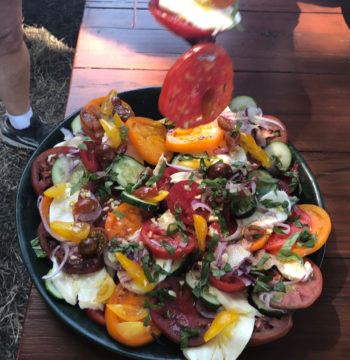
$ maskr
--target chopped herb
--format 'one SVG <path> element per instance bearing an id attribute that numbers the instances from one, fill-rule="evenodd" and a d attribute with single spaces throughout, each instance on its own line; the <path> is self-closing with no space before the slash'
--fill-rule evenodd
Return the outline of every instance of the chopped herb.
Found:
<path id="1" fill-rule="evenodd" d="M 223 269 L 226 273 L 228 273 L 232 271 L 233 270 L 230 264 L 228 263 L 226 263 Z"/>
<path id="2" fill-rule="evenodd" d="M 184 326 L 181 330 L 180 337 L 180 345 L 181 349 L 182 349 L 186 348 L 188 344 L 188 340 L 193 337 L 195 337 L 199 335 L 199 328 L 185 327 Z"/>
<path id="3" fill-rule="evenodd" d="M 162 245 L 165 250 L 169 253 L 169 255 L 173 256 L 175 252 L 175 249 L 172 245 L 165 241 L 162 241 Z"/>
<path id="4" fill-rule="evenodd" d="M 191 173 L 188 179 L 190 187 L 193 183 L 194 181 L 193 177 L 194 179 L 194 172 L 191 172 Z"/>
<path id="5" fill-rule="evenodd" d="M 151 303 L 147 300 L 145 300 L 144 303 L 144 307 L 148 309 L 159 309 L 163 307 L 164 305 L 164 303 L 162 302 L 156 303 L 158 304 L 153 304 Z"/>
<path id="6" fill-rule="evenodd" d="M 41 247 L 38 236 L 30 241 L 32 248 L 34 251 L 37 258 L 46 258 L 47 256 L 47 255 L 43 250 Z"/>
<path id="7" fill-rule="evenodd" d="M 252 237 L 254 240 L 260 239 L 260 238 L 264 236 L 264 234 L 260 233 L 255 233 L 257 234 L 253 234 Z"/>
<path id="8" fill-rule="evenodd" d="M 201 296 L 203 289 L 207 286 L 209 277 L 210 267 L 210 263 L 215 260 L 213 253 L 209 252 L 203 257 L 202 262 L 202 267 L 200 277 L 200 279 L 192 291 L 194 295 L 198 298 Z"/>
<path id="9" fill-rule="evenodd" d="M 213 252 L 215 249 L 220 239 L 219 235 L 215 233 L 211 236 L 211 237 L 207 244 L 207 247 L 209 252 Z"/>
<path id="10" fill-rule="evenodd" d="M 256 293 L 270 291 L 270 286 L 267 284 L 272 280 L 272 276 L 269 275 L 259 276 L 255 283 L 255 285 L 253 289 L 253 292 Z"/>
<path id="11" fill-rule="evenodd" d="M 125 142 L 126 139 L 128 134 L 128 130 L 127 126 L 123 125 L 122 124 L 119 128 L 120 132 L 120 134 L 122 142 Z"/>
<path id="12" fill-rule="evenodd" d="M 222 276 L 226 274 L 224 270 L 218 269 L 212 269 L 211 271 L 213 276 L 216 277 L 220 278 Z"/>
<path id="13" fill-rule="evenodd" d="M 171 292 L 173 291 L 171 289 L 163 288 L 159 288 L 161 289 L 156 289 L 146 293 L 147 296 L 154 297 L 158 299 L 159 301 L 163 302 L 166 300 L 174 300 L 176 296 L 173 296 Z"/>
<path id="14" fill-rule="evenodd" d="M 218 218 L 219 223 L 221 230 L 224 235 L 228 235 L 229 233 L 228 227 L 225 219 L 222 213 L 221 209 L 217 208 L 215 210 L 214 208 L 214 213 Z"/>
<path id="15" fill-rule="evenodd" d="M 158 174 L 151 177 L 150 178 L 146 183 L 145 185 L 147 186 L 151 186 L 157 182 L 159 180 L 160 180 L 163 175 L 164 171 L 166 167 L 166 161 L 164 160 L 161 165 L 159 169 L 159 170 Z"/>
<path id="16" fill-rule="evenodd" d="M 143 322 L 143 324 L 145 327 L 149 326 L 151 319 L 150 313 L 148 313 Z"/>
<path id="17" fill-rule="evenodd" d="M 204 158 L 200 158 L 200 163 L 199 172 L 203 174 L 205 174 L 207 170 L 207 167 L 205 163 L 205 159 Z"/>
<path id="18" fill-rule="evenodd" d="M 301 247 L 305 247 L 310 248 L 314 247 L 317 239 L 317 235 L 315 234 L 311 234 L 309 230 L 305 229 L 300 233 L 298 240 L 298 246 Z"/>
<path id="19" fill-rule="evenodd" d="M 271 159 L 276 167 L 281 170 L 283 169 L 283 165 L 279 157 L 275 155 L 271 155 Z"/>
<path id="20" fill-rule="evenodd" d="M 300 234 L 299 232 L 292 234 L 285 242 L 282 247 L 279 251 L 278 254 L 280 254 L 284 256 L 288 256 L 292 254 L 292 248 L 298 239 Z"/>
<path id="21" fill-rule="evenodd" d="M 149 282 L 154 283 L 158 282 L 159 280 L 160 275 L 168 275 L 170 274 L 159 265 L 155 263 L 154 258 L 148 255 L 146 255 L 141 258 L 141 264 L 144 271 L 146 277 Z"/>
<path id="22" fill-rule="evenodd" d="M 282 292 L 286 292 L 286 288 L 283 282 L 281 281 L 277 283 L 273 286 L 273 290 L 275 291 Z"/>
<path id="23" fill-rule="evenodd" d="M 242 126 L 242 122 L 238 120 L 235 125 L 234 129 L 230 132 L 230 136 L 236 138 L 239 133 L 240 130 Z"/>
<path id="24" fill-rule="evenodd" d="M 261 205 L 265 206 L 267 208 L 273 208 L 280 207 L 280 206 L 284 209 L 288 209 L 289 207 L 289 202 L 286 200 L 282 202 L 276 202 L 270 199 L 265 199 L 260 201 Z"/>
<path id="25" fill-rule="evenodd" d="M 88 136 L 85 136 L 82 140 L 82 141 L 87 142 L 93 142 L 92 138 Z"/>
<path id="26" fill-rule="evenodd" d="M 273 227 L 273 232 L 279 234 L 285 235 L 285 232 L 284 234 L 283 230 L 276 226 Z"/>
<path id="27" fill-rule="evenodd" d="M 177 223 L 170 223 L 167 228 L 167 235 L 170 236 L 176 234 L 179 230 Z"/>
<path id="28" fill-rule="evenodd" d="M 122 212 L 118 210 L 114 210 L 113 212 L 116 216 L 117 218 L 121 219 L 125 217 L 125 214 Z"/>
<path id="29" fill-rule="evenodd" d="M 263 268 L 266 262 L 269 260 L 270 257 L 266 252 L 255 266 L 254 268 L 257 270 L 263 270 Z"/>
<path id="30" fill-rule="evenodd" d="M 109 248 L 108 246 L 108 251 L 113 253 L 117 252 L 121 252 L 124 254 L 130 254 L 140 250 L 143 250 L 143 245 L 137 242 L 128 242 L 117 239 L 118 238 L 113 238 L 110 243 Z"/>
<path id="31" fill-rule="evenodd" d="M 77 146 L 78 148 L 78 149 L 86 151 L 88 150 L 87 145 L 85 143 L 81 143 Z"/>

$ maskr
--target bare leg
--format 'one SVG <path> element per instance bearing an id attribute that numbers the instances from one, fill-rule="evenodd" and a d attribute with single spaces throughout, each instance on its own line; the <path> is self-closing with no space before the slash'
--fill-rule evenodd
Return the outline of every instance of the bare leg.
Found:
<path id="1" fill-rule="evenodd" d="M 21 115 L 28 111 L 30 106 L 29 95 L 30 73 L 30 60 L 27 48 L 23 41 L 21 45 L 16 51 L 0 56 L 0 98 L 4 103 L 7 110 L 11 115 Z"/>

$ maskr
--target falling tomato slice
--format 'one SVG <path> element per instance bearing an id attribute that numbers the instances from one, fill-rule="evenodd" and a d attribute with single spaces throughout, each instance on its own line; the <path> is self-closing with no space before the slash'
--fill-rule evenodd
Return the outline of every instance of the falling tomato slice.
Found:
<path id="1" fill-rule="evenodd" d="M 194 46 L 190 49 L 178 59 L 168 72 L 164 81 L 159 100 L 159 108 L 162 114 L 175 123 L 177 127 L 184 128 L 189 128 L 208 123 L 216 119 L 227 106 L 232 98 L 233 86 L 233 66 L 230 58 L 226 51 L 221 47 L 212 43 L 202 43 Z"/>

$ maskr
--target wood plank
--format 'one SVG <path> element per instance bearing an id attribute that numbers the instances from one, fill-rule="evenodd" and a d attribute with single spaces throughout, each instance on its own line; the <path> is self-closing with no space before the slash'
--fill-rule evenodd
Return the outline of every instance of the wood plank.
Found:
<path id="1" fill-rule="evenodd" d="M 234 62 L 236 71 L 296 72 L 343 74 L 350 74 L 350 31 L 342 28 L 330 25 L 329 33 L 325 34 L 316 31 L 304 32 L 304 25 L 297 25 L 301 29 L 293 34 L 282 28 L 282 22 L 273 21 L 268 27 L 261 25 L 241 33 L 234 30 L 221 34 L 218 38 L 218 43 L 226 49 Z M 87 22 L 81 32 L 77 50 L 76 67 L 119 68 L 154 69 L 161 70 L 167 70 L 178 56 L 187 50 L 189 46 L 185 41 L 165 30 L 141 29 L 89 28 Z M 131 13 L 117 21 L 131 25 L 132 21 Z M 112 17 L 107 25 L 111 25 L 116 22 L 115 17 Z M 90 24 L 98 25 L 100 20 L 92 20 Z M 91 16 L 92 19 L 100 19 L 100 17 Z M 117 10 L 125 12 L 129 10 Z M 106 56 L 110 53 L 114 56 Z"/>
<path id="2" fill-rule="evenodd" d="M 257 11 L 284 12 L 301 13 L 350 13 L 349 1 L 345 0 L 337 0 L 333 1 L 327 0 L 318 0 L 317 2 L 310 0 L 305 1 L 287 0 L 282 1 L 268 0 L 245 0 L 240 3 L 240 10 Z M 86 0 L 86 7 L 113 8 L 133 8 L 134 4 L 134 0 Z M 148 0 L 137 0 L 136 3 L 137 8 L 142 9 L 147 9 Z"/>
<path id="3" fill-rule="evenodd" d="M 348 275 L 350 268 L 350 259 L 326 259 L 322 268 L 324 275 L 324 289 L 321 298 L 309 309 L 297 312 L 294 317 L 294 326 L 291 332 L 281 340 L 269 345 L 246 350 L 240 359 L 254 359 L 258 358 L 278 360 L 283 352 L 283 359 L 307 359 L 328 360 L 332 358 L 337 359 L 347 359 L 350 352 L 350 309 L 348 305 L 350 301 L 350 279 Z M 29 306 L 23 333 L 19 355 L 20 360 L 33 359 L 37 360 L 58 359 L 63 353 L 66 360 L 80 359 L 124 359 L 121 357 L 110 353 L 88 342 L 80 336 L 76 334 L 52 314 L 35 289 L 33 289 L 30 297 Z"/>

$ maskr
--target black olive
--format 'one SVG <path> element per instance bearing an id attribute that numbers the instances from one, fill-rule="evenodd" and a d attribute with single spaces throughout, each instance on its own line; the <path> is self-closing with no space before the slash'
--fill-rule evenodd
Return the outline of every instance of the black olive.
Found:
<path id="1" fill-rule="evenodd" d="M 223 163 L 219 162 L 221 163 L 216 163 L 210 166 L 207 170 L 207 175 L 209 179 L 214 179 L 219 177 L 229 179 L 233 176 L 233 172 L 231 166 L 225 163 Z"/>
<path id="2" fill-rule="evenodd" d="M 97 253 L 99 243 L 97 239 L 97 238 L 88 237 L 80 242 L 78 246 L 79 253 L 84 257 L 92 257 L 96 255 Z"/>

